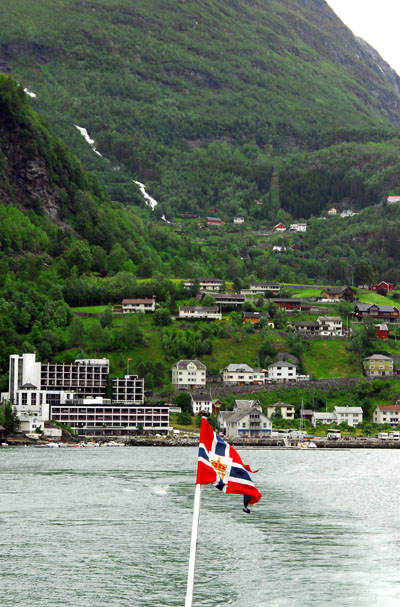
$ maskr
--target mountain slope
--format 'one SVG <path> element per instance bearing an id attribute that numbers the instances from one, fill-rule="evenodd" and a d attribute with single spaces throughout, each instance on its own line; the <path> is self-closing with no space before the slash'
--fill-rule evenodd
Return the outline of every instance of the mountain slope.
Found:
<path id="1" fill-rule="evenodd" d="M 165 211 L 206 211 L 211 206 L 248 211 L 255 199 L 269 196 L 272 158 L 300 150 L 309 151 L 347 141 L 380 141 L 397 135 L 400 122 L 399 78 L 344 26 L 323 0 L 293 0 L 289 4 L 271 0 L 203 0 L 199 2 L 167 0 L 94 0 L 90 2 L 71 0 L 33 2 L 2 0 L 0 65 L 38 95 L 32 102 L 80 156 L 85 165 L 101 175 L 114 199 L 137 203 L 139 195 L 130 181 L 132 176 L 151 184 Z M 96 157 L 73 125 L 87 128 L 101 153 L 112 162 Z"/>

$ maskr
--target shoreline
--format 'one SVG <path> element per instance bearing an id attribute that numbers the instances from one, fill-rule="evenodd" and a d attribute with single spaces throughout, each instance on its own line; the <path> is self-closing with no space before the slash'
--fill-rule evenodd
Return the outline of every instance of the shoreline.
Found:
<path id="1" fill-rule="evenodd" d="M 327 449 L 331 450 L 342 449 L 400 449 L 400 440 L 385 440 L 374 438 L 365 437 L 359 438 L 348 438 L 332 440 L 317 437 L 312 439 L 318 449 Z M 117 442 L 111 445 L 107 443 L 111 441 L 104 440 L 96 441 L 96 447 L 107 448 L 136 447 L 198 447 L 198 439 L 152 439 L 147 438 L 143 439 L 131 439 Z M 257 439 L 230 441 L 231 445 L 238 449 L 266 449 L 293 450 L 293 446 L 285 445 L 281 438 L 276 439 Z M 8 441 L 4 440 L 0 448 L 20 447 L 51 448 L 56 445 L 45 442 L 37 442 L 20 439 Z M 56 446 L 60 448 L 94 448 L 94 445 L 86 446 L 83 441 L 60 441 Z"/>

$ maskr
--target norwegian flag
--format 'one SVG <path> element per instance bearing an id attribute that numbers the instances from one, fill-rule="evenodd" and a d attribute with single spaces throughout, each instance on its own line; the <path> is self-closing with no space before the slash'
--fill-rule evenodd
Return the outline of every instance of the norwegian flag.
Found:
<path id="1" fill-rule="evenodd" d="M 251 479 L 249 472 L 258 472 L 251 470 L 249 466 L 244 465 L 240 456 L 235 449 L 218 436 L 205 418 L 203 416 L 201 423 L 198 462 L 196 484 L 204 485 L 207 484 L 214 484 L 216 488 L 225 493 L 230 493 L 243 494 L 244 498 L 244 506 L 243 510 L 248 513 L 250 512 L 248 505 L 257 503 L 260 499 L 262 495 L 257 489 Z"/>

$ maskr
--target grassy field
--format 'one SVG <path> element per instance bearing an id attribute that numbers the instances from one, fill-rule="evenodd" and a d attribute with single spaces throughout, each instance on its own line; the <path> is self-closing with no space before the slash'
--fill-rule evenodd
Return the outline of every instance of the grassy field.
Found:
<path id="1" fill-rule="evenodd" d="M 361 362 L 357 354 L 346 351 L 346 342 L 334 340 L 315 340 L 310 342 L 310 348 L 303 354 L 303 361 L 307 374 L 319 379 L 361 376 L 362 372 Z"/>
<path id="2" fill-rule="evenodd" d="M 312 287 L 305 289 L 299 289 L 288 287 L 291 293 L 291 297 L 297 298 L 318 297 L 321 293 L 321 289 L 319 288 L 312 288 Z"/>
<path id="3" fill-rule="evenodd" d="M 99 305 L 101 306 L 95 306 L 75 307 L 71 308 L 72 312 L 91 313 L 100 314 L 105 310 L 107 306 L 103 305 Z"/>
<path id="4" fill-rule="evenodd" d="M 360 302 L 365 303 L 385 305 L 396 305 L 400 307 L 400 300 L 395 300 L 390 296 L 383 296 L 373 291 L 358 290 L 358 298 Z"/>

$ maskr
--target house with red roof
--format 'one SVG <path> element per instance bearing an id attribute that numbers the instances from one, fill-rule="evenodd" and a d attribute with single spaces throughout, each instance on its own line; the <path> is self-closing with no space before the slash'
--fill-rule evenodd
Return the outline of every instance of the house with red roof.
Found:
<path id="1" fill-rule="evenodd" d="M 389 424 L 395 427 L 400 423 L 400 405 L 377 405 L 374 411 L 373 416 L 373 423 L 384 424 Z"/>
<path id="2" fill-rule="evenodd" d="M 378 291 L 382 289 L 384 289 L 388 292 L 390 292 L 394 290 L 394 284 L 386 281 L 381 281 L 377 284 L 375 285 L 371 285 L 367 288 L 372 291 Z"/>
<path id="3" fill-rule="evenodd" d="M 278 223 L 278 224 L 274 226 L 273 231 L 276 232 L 282 232 L 286 231 L 286 228 L 284 224 L 282 223 Z"/>

